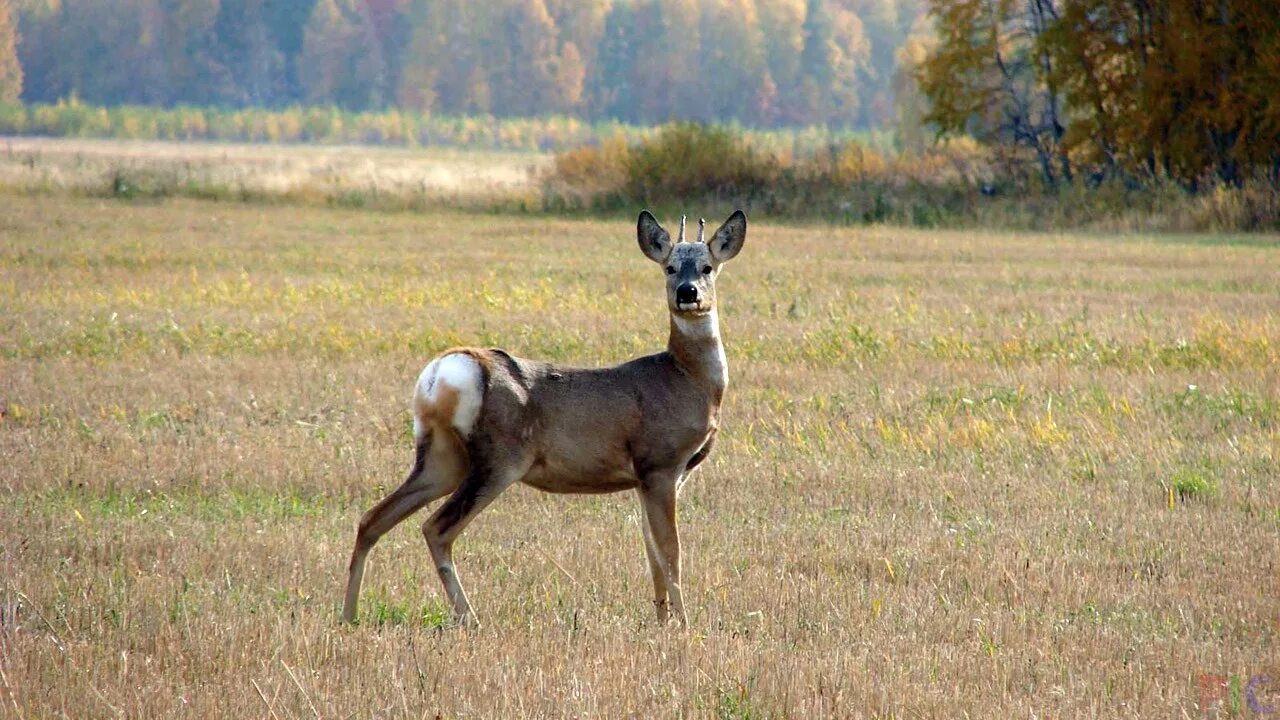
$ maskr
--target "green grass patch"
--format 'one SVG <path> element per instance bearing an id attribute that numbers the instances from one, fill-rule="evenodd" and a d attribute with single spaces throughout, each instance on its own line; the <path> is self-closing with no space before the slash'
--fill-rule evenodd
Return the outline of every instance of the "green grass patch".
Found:
<path id="1" fill-rule="evenodd" d="M 379 627 L 409 626 L 427 630 L 442 630 L 451 623 L 451 611 L 442 600 L 437 599 L 430 602 L 415 605 L 406 600 L 394 601 L 381 592 L 370 592 L 364 604 L 360 619 L 362 623 L 367 623 Z"/>
<path id="2" fill-rule="evenodd" d="M 1174 472 L 1168 481 L 1168 485 L 1173 491 L 1179 500 L 1185 501 L 1210 499 L 1218 493 L 1218 483 L 1215 477 L 1206 468 L 1196 468 L 1184 467 Z"/>
<path id="3" fill-rule="evenodd" d="M 210 488 L 206 491 L 198 488 L 156 492 L 127 492 L 109 488 L 101 490 L 78 487 L 74 488 L 59 488 L 19 496 L 13 499 L 25 512 L 76 518 L 88 522 L 107 520 L 139 520 L 162 521 L 167 517 L 179 517 L 210 523 L 241 521 L 248 519 L 286 521 L 325 515 L 346 507 L 351 502 L 350 498 L 310 492 L 300 488 L 284 488 L 271 490 Z"/>

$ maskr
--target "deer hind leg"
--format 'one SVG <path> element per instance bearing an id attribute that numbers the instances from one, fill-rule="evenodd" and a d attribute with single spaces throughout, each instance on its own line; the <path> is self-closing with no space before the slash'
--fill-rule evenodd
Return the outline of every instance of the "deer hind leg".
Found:
<path id="1" fill-rule="evenodd" d="M 531 463 L 526 459 L 513 459 L 497 464 L 481 459 L 473 459 L 469 473 L 456 492 L 441 505 L 424 524 L 422 530 L 446 594 L 453 607 L 454 619 L 458 624 L 480 626 L 459 579 L 452 557 L 453 543 L 468 524 L 504 490 L 526 473 Z"/>
<path id="2" fill-rule="evenodd" d="M 672 613 L 681 624 L 687 626 L 687 618 L 683 604 L 680 580 L 680 544 L 676 521 L 676 493 L 677 477 L 670 477 L 642 486 L 640 493 L 647 526 L 646 541 L 651 554 L 651 569 L 659 570 L 663 575 Z M 655 595 L 659 584 L 655 571 Z M 659 607 L 659 619 L 665 619 L 664 614 Z"/>
<path id="3" fill-rule="evenodd" d="M 420 432 L 414 465 L 402 485 L 382 499 L 361 518 L 349 566 L 349 573 L 342 618 L 347 622 L 354 622 L 357 616 L 358 600 L 368 554 L 381 537 L 406 518 L 431 502 L 447 495 L 456 490 L 465 474 L 468 462 L 465 449 L 453 428 L 427 427 Z"/>
<path id="4" fill-rule="evenodd" d="M 484 388 L 483 373 L 475 358 L 463 353 L 447 353 L 428 364 L 419 377 L 413 399 L 414 430 L 417 441 L 417 455 L 414 466 L 403 484 L 366 513 L 360 523 L 350 563 L 343 618 L 354 623 L 367 554 L 380 537 L 409 515 L 431 502 L 457 490 L 467 471 L 469 460 L 463 439 L 471 430 L 479 414 Z"/>

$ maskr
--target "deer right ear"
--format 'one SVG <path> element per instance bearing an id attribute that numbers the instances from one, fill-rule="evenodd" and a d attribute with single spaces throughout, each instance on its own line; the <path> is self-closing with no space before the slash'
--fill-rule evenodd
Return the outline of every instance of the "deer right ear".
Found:
<path id="1" fill-rule="evenodd" d="M 651 213 L 647 210 L 643 210 L 639 216 L 637 224 L 637 238 L 640 249 L 650 259 L 659 264 L 665 262 L 672 248 L 672 243 L 669 233 L 663 229 Z"/>

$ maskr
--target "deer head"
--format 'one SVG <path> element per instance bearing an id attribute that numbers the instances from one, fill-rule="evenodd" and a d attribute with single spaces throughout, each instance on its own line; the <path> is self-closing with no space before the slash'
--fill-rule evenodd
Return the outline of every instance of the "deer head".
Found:
<path id="1" fill-rule="evenodd" d="M 714 311 L 716 302 L 715 281 L 722 266 L 739 253 L 745 241 L 747 222 L 744 212 L 738 209 L 716 230 L 709 242 L 704 239 L 704 220 L 699 220 L 699 234 L 696 242 L 686 242 L 683 217 L 678 241 L 672 242 L 670 235 L 656 220 L 650 212 L 646 210 L 640 213 L 637 225 L 637 239 L 641 250 L 650 259 L 664 267 L 669 310 L 674 314 L 683 316 L 708 314 Z"/>

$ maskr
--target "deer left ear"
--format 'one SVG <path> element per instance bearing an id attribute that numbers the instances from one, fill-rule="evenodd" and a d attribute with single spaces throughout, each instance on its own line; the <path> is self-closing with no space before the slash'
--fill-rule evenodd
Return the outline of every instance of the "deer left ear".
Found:
<path id="1" fill-rule="evenodd" d="M 736 256 L 744 245 L 747 227 L 747 219 L 745 213 L 739 209 L 734 212 L 714 234 L 709 243 L 708 248 L 714 260 L 718 263 L 724 263 Z"/>

